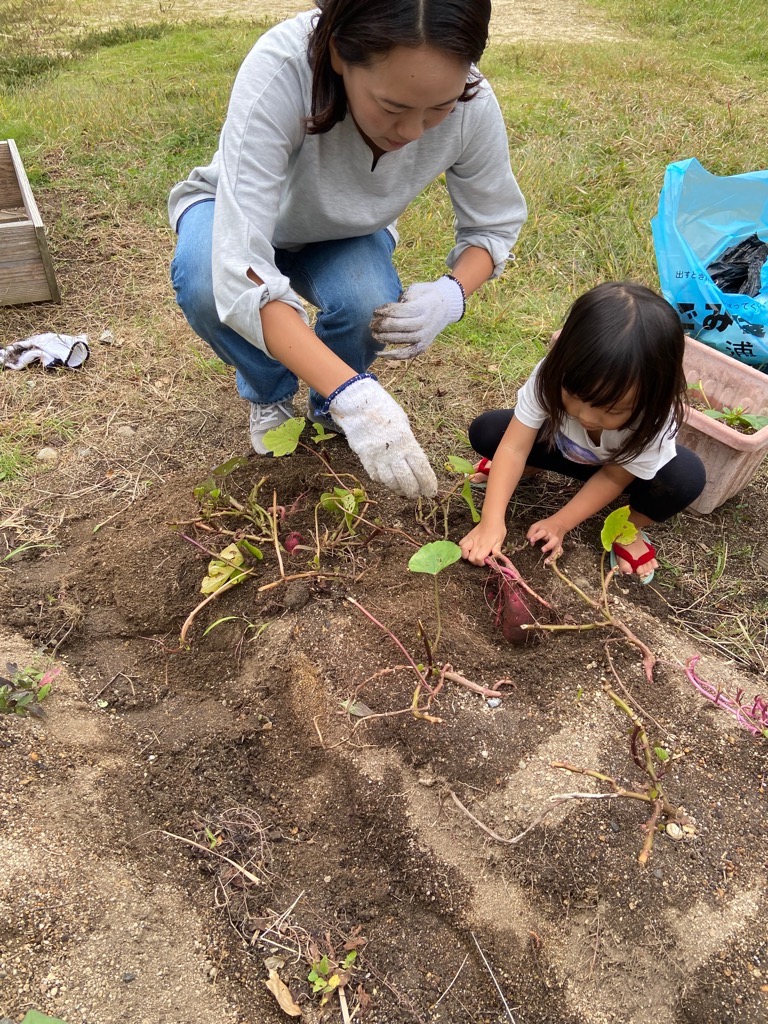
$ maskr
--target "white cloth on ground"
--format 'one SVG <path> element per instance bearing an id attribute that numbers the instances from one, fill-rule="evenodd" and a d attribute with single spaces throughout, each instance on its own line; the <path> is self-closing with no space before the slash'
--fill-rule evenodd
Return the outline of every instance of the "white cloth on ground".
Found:
<path id="1" fill-rule="evenodd" d="M 40 362 L 47 370 L 61 367 L 72 368 L 79 368 L 86 362 L 90 354 L 86 333 L 75 336 L 54 333 L 42 333 L 16 342 L 0 350 L 0 368 L 16 370 L 22 369 L 35 362 Z"/>

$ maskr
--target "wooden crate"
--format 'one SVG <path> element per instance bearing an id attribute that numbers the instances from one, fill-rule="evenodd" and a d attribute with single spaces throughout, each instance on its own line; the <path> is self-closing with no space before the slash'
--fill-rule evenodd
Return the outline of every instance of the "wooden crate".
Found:
<path id="1" fill-rule="evenodd" d="M 0 141 L 0 306 L 47 301 L 61 302 L 61 299 L 47 245 L 44 227 L 14 140 Z"/>

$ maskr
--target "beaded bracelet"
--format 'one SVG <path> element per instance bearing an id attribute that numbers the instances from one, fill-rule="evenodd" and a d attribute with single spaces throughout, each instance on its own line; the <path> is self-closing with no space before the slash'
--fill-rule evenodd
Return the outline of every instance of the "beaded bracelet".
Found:
<path id="1" fill-rule="evenodd" d="M 366 372 L 355 375 L 347 380 L 334 390 L 317 410 L 320 415 L 327 416 L 330 410 L 330 406 L 336 397 L 348 387 L 358 381 L 366 379 L 378 380 L 375 374 Z"/>
<path id="2" fill-rule="evenodd" d="M 461 282 L 453 275 L 448 273 L 443 276 L 454 282 L 459 288 L 461 293 L 463 305 L 462 313 L 459 321 L 464 317 L 466 310 L 466 302 L 467 302 L 465 289 Z"/>

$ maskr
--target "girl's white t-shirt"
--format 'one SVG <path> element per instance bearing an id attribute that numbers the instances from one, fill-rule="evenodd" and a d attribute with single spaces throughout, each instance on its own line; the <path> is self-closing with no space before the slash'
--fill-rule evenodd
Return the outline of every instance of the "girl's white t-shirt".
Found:
<path id="1" fill-rule="evenodd" d="M 573 462 L 590 465 L 600 465 L 613 463 L 612 454 L 618 451 L 632 431 L 631 427 L 618 430 L 603 430 L 599 443 L 593 442 L 585 429 L 574 417 L 566 416 L 555 438 L 555 445 L 563 456 Z M 674 438 L 677 428 L 671 415 L 663 430 L 657 434 L 643 451 L 620 465 L 635 477 L 646 480 L 652 479 L 660 469 L 676 456 L 676 446 Z M 537 430 L 550 418 L 536 396 L 536 379 L 543 360 L 534 369 L 531 375 L 518 392 L 515 416 L 522 424 Z"/>

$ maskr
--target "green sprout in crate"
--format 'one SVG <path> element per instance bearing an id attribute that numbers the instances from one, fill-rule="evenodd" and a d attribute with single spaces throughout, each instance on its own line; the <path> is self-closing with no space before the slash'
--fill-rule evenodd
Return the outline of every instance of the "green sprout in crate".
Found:
<path id="1" fill-rule="evenodd" d="M 701 396 L 701 401 L 705 407 L 699 411 L 713 419 L 721 421 L 733 429 L 743 434 L 748 435 L 754 434 L 768 425 L 768 416 L 751 414 L 745 411 L 744 407 L 740 405 L 732 408 L 725 406 L 721 409 L 713 407 L 704 389 L 702 381 L 688 383 L 688 390 L 696 392 Z"/>

